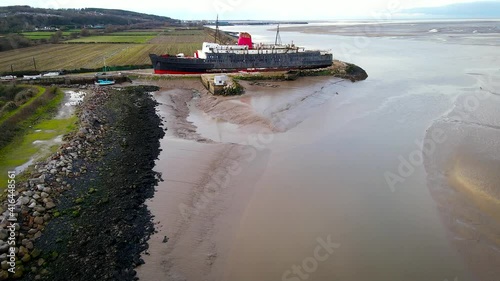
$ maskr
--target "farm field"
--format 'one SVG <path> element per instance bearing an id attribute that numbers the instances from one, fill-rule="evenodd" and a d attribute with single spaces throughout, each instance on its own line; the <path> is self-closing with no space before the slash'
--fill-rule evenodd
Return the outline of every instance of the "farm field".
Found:
<path id="1" fill-rule="evenodd" d="M 140 35 L 136 34 L 130 35 L 116 35 L 110 34 L 112 35 L 101 35 L 85 37 L 80 38 L 67 41 L 69 43 L 137 43 L 141 44 L 142 43 L 146 43 L 152 39 L 156 37 L 156 35 Z"/>
<path id="2" fill-rule="evenodd" d="M 178 36 L 195 35 L 206 35 L 206 31 L 202 29 L 166 29 L 161 33 L 164 35 Z"/>
<path id="3" fill-rule="evenodd" d="M 103 67 L 105 59 L 107 65 L 129 65 L 150 64 L 149 53 L 163 53 L 168 51 L 169 46 L 157 44 L 48 44 L 39 46 L 7 51 L 0 53 L 0 72 L 4 73 L 9 72 L 12 63 L 14 71 L 30 70 L 34 70 L 33 57 L 36 61 L 37 69 L 41 71 L 56 70 L 64 69 L 69 70 L 83 68 L 96 68 Z"/>
<path id="4" fill-rule="evenodd" d="M 214 36 L 202 30 L 182 30 L 168 31 L 168 30 L 161 33 L 149 42 L 155 44 L 175 43 L 173 44 L 180 43 L 178 44 L 187 43 L 199 43 L 199 48 L 201 48 L 201 42 L 210 42 L 214 40 Z M 193 52 L 189 52 L 189 54 L 193 53 L 195 50 L 191 51 Z"/>
<path id="5" fill-rule="evenodd" d="M 25 48 L 0 52 L 0 73 L 6 74 L 11 72 L 11 65 L 14 71 L 35 71 L 33 57 L 36 62 L 36 70 L 40 71 L 63 70 L 72 70 L 84 68 L 90 69 L 101 68 L 105 64 L 110 67 L 117 66 L 150 64 L 149 54 L 174 54 L 183 53 L 191 56 L 196 50 L 200 49 L 203 42 L 208 41 L 213 41 L 213 34 L 202 29 L 167 29 L 165 30 L 125 31 L 80 38 L 56 44 L 46 44 Z"/>
<path id="6" fill-rule="evenodd" d="M 32 40 L 45 39 L 49 39 L 52 35 L 56 33 L 56 31 L 36 31 L 34 32 L 27 32 L 19 33 L 22 35 L 27 38 Z M 68 36 L 72 34 L 70 33 L 77 33 L 81 31 L 79 30 L 73 30 L 69 31 L 65 31 L 63 32 L 63 36 Z"/>
<path id="7" fill-rule="evenodd" d="M 114 36 L 156 36 L 163 31 L 159 30 L 156 30 L 158 31 L 152 30 L 143 31 L 137 30 L 133 30 L 135 31 L 126 31 L 114 32 L 107 35 Z"/>

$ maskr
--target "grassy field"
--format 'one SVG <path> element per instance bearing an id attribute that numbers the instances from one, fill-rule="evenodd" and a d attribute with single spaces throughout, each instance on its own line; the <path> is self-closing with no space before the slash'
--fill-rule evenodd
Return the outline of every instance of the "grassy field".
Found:
<path id="1" fill-rule="evenodd" d="M 156 36 L 162 31 L 154 31 L 148 30 L 150 31 L 128 31 L 116 32 L 108 34 L 110 36 Z"/>
<path id="2" fill-rule="evenodd" d="M 69 43 L 136 43 L 141 44 L 146 43 L 157 36 L 155 35 L 127 35 L 104 35 L 84 37 L 67 41 Z"/>
<path id="3" fill-rule="evenodd" d="M 67 119 L 50 119 L 56 112 L 64 98 L 64 94 L 61 90 L 53 89 L 45 90 L 47 89 L 39 87 L 38 88 L 42 94 L 33 98 L 31 104 L 40 99 L 47 94 L 51 94 L 41 104 L 34 109 L 18 117 L 12 116 L 9 120 L 16 118 L 20 120 L 14 125 L 17 131 L 13 139 L 0 149 L 0 182 L 2 183 L 6 182 L 7 171 L 14 169 L 14 168 L 27 162 L 32 158 L 45 157 L 56 149 L 60 145 L 55 143 L 44 143 L 38 144 L 33 141 L 48 141 L 75 129 L 75 123 L 77 118 L 73 116 Z M 0 190 L 6 186 L 0 183 Z"/>
<path id="4" fill-rule="evenodd" d="M 183 53 L 191 56 L 196 50 L 201 49 L 202 42 L 213 41 L 213 34 L 201 29 L 166 29 L 168 30 L 138 31 L 126 31 L 97 36 L 84 37 L 70 41 L 72 43 L 48 44 L 25 48 L 0 52 L 0 73 L 8 73 L 13 65 L 14 71 L 25 71 L 34 70 L 33 58 L 35 58 L 38 71 L 59 70 L 70 70 L 84 68 L 99 68 L 104 66 L 104 60 L 107 66 L 139 65 L 150 64 L 149 54 L 174 54 Z"/>
<path id="5" fill-rule="evenodd" d="M 76 125 L 77 117 L 75 116 L 67 119 L 58 119 L 46 120 L 34 126 L 30 132 L 14 140 L 11 144 L 0 150 L 0 181 L 3 185 L 0 185 L 0 190 L 3 190 L 7 181 L 7 172 L 27 162 L 32 158 L 41 159 L 48 156 L 56 150 L 61 145 L 58 143 L 50 144 L 42 148 L 38 145 L 34 144 L 34 141 L 48 141 L 52 140 L 58 136 L 63 135 L 75 129 Z"/>
<path id="6" fill-rule="evenodd" d="M 174 44 L 195 43 L 199 43 L 198 48 L 201 49 L 202 42 L 209 42 L 213 41 L 213 35 L 206 32 L 202 30 L 182 30 L 168 31 L 168 30 L 161 33 L 149 42 L 155 44 L 167 44 L 169 43 Z M 192 50 L 193 52 L 188 53 L 191 54 L 196 50 Z"/>
<path id="7" fill-rule="evenodd" d="M 206 32 L 202 29 L 165 29 L 162 33 L 162 35 L 175 36 L 197 35 L 196 36 L 202 35 L 206 35 Z"/>
<path id="8" fill-rule="evenodd" d="M 52 35 L 56 33 L 56 31 L 36 31 L 34 32 L 26 32 L 20 33 L 20 34 L 29 39 L 34 40 L 45 39 L 49 39 Z M 67 31 L 63 32 L 63 36 L 70 36 L 72 32 L 73 33 L 77 33 L 81 31 L 79 30 L 75 30 L 71 31 Z"/>

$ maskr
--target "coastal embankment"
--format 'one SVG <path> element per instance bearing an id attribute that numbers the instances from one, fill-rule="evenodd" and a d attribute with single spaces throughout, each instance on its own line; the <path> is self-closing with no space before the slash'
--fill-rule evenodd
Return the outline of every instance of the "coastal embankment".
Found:
<path id="1" fill-rule="evenodd" d="M 154 188 L 160 176 L 153 172 L 154 161 L 159 153 L 159 140 L 164 133 L 154 109 L 156 104 L 147 94 L 158 88 L 145 86 L 116 89 L 93 88 L 87 96 L 78 112 L 79 120 L 79 129 L 64 138 L 65 142 L 56 153 L 46 160 L 38 162 L 18 180 L 13 196 L 18 214 L 15 226 L 16 240 L 15 248 L 16 258 L 15 273 L 9 277 L 20 277 L 24 280 L 133 280 L 135 275 L 133 268 L 142 262 L 138 254 L 145 249 L 145 239 L 154 231 L 148 211 L 143 204 L 145 198 L 152 196 Z M 6 239 L 10 236 L 6 227 L 8 223 L 4 212 L 1 232 L 3 257 L 8 250 Z M 2 280 L 9 278 L 7 261 L 3 258 L 1 275 Z"/>

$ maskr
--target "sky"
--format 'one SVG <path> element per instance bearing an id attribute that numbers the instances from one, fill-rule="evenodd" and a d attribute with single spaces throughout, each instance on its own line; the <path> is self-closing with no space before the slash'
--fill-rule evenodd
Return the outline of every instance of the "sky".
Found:
<path id="1" fill-rule="evenodd" d="M 122 9 L 186 20 L 193 19 L 204 19 L 213 20 L 218 13 L 220 20 L 245 20 L 249 19 L 258 20 L 328 20 L 352 18 L 365 19 L 387 19 L 404 17 L 401 11 L 405 9 L 420 7 L 430 7 L 467 2 L 476 2 L 472 0 L 340 0 L 219 0 L 185 0 L 181 1 L 133 0 L 108 1 L 102 0 L 28 0 L 0 0 L 0 6 L 15 5 L 28 5 L 33 7 L 50 8 L 81 8 L 90 7 Z M 500 0 L 488 0 L 495 2 L 500 2 Z"/>

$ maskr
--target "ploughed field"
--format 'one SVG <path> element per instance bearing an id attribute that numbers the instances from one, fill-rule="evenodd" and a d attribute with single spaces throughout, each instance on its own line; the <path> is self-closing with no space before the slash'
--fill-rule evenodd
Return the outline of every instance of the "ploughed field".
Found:
<path id="1" fill-rule="evenodd" d="M 32 59 L 35 58 L 37 71 L 64 70 L 71 70 L 83 68 L 96 68 L 103 67 L 105 63 L 109 66 L 142 65 L 151 63 L 149 57 L 150 53 L 162 54 L 166 53 L 173 54 L 184 53 L 191 56 L 196 50 L 201 48 L 202 42 L 213 40 L 213 36 L 208 31 L 199 29 L 175 29 L 174 28 L 156 31 L 129 31 L 83 37 L 54 44 L 45 44 L 31 47 L 0 52 L 0 73 L 7 73 L 11 71 L 11 66 L 14 71 L 27 71 L 36 70 Z"/>

